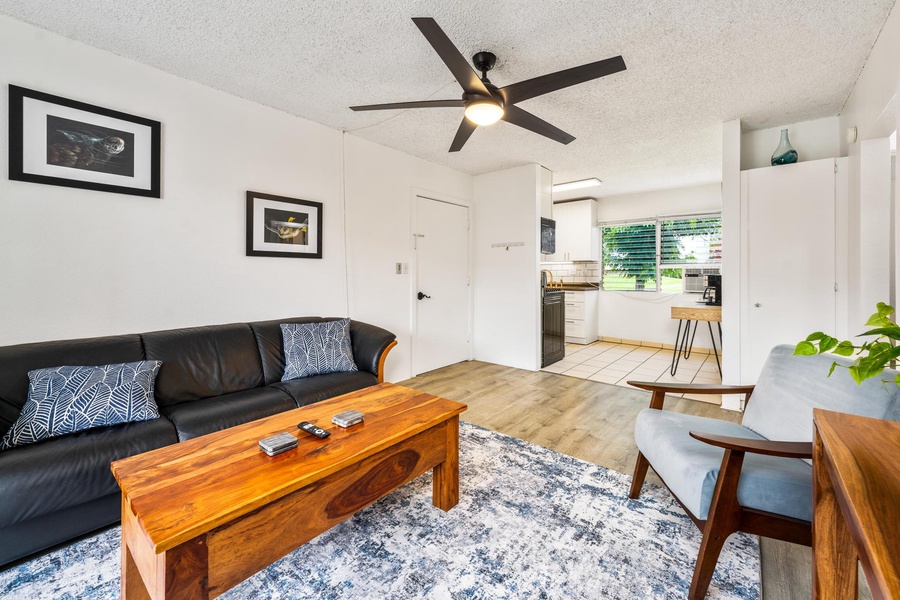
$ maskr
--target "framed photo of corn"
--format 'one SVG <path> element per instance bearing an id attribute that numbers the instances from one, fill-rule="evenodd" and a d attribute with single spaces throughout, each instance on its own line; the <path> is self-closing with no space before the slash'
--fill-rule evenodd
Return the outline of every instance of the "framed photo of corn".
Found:
<path id="1" fill-rule="evenodd" d="M 266 256 L 300 258 L 322 258 L 322 203 L 249 191 L 246 195 L 247 209 L 247 256 Z"/>

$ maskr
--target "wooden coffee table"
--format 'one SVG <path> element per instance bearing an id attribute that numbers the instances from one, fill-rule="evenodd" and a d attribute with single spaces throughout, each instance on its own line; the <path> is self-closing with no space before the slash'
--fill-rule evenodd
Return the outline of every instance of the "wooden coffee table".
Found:
<path id="1" fill-rule="evenodd" d="M 466 409 L 466 405 L 396 385 L 382 384 L 112 463 L 112 470 L 122 491 L 122 598 L 161 599 L 213 598 L 427 470 L 433 469 L 433 504 L 446 511 L 458 503 L 458 415 Z M 299 447 L 271 458 L 258 448 L 259 440 L 284 430 L 298 435 Z M 365 412 L 365 422 L 345 430 L 330 423 L 332 415 L 351 408 Z M 331 437 L 321 440 L 297 429 L 297 423 L 305 420 L 331 431 Z"/>

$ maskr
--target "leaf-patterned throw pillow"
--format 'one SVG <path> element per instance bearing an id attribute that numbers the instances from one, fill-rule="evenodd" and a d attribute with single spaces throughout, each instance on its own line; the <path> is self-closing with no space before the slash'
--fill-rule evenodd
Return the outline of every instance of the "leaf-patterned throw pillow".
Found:
<path id="1" fill-rule="evenodd" d="M 154 383 L 161 361 L 140 361 L 130 363 L 95 366 L 63 366 L 30 371 L 28 397 L 17 420 L 0 441 L 0 450 L 7 449 L 86 429 L 128 422 L 154 419 L 160 417 L 154 397 Z"/>
<path id="2" fill-rule="evenodd" d="M 350 319 L 346 318 L 336 321 L 313 323 L 281 324 L 285 357 L 285 371 L 281 381 L 293 380 L 319 374 L 353 371 L 358 370 L 353 357 L 349 329 Z"/>

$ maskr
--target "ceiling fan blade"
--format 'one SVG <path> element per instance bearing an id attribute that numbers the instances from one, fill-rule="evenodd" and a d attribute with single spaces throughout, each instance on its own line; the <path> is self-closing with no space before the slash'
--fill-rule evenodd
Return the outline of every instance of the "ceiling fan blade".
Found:
<path id="1" fill-rule="evenodd" d="M 504 112 L 503 120 L 566 145 L 577 138 L 567 133 L 524 110 L 516 106 L 511 105 L 507 105 Z"/>
<path id="2" fill-rule="evenodd" d="M 627 69 L 621 55 L 611 58 L 552 73 L 512 84 L 500 89 L 506 103 L 511 104 L 515 103 L 571 86 L 609 75 Z"/>
<path id="3" fill-rule="evenodd" d="M 356 106 L 348 107 L 352 110 L 359 111 L 385 110 L 396 109 L 427 108 L 454 107 L 461 108 L 465 106 L 465 102 L 461 99 L 457 100 L 433 100 L 380 104 Z"/>
<path id="4" fill-rule="evenodd" d="M 462 148 L 477 127 L 477 125 L 464 117 L 459 127 L 455 137 L 448 152 L 457 152 Z"/>
<path id="5" fill-rule="evenodd" d="M 466 93 L 471 94 L 477 94 L 490 97 L 491 95 L 474 70 L 432 17 L 420 17 L 412 19 L 446 65 Z"/>

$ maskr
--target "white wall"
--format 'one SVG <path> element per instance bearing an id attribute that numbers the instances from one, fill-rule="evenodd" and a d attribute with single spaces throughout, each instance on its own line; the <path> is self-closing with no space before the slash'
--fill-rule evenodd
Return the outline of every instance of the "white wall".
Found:
<path id="1" fill-rule="evenodd" d="M 674 344 L 679 322 L 671 320 L 671 306 L 692 305 L 699 300 L 699 294 L 600 291 L 598 303 L 599 336 L 670 344 Z M 598 202 L 598 218 L 600 222 L 643 218 L 690 213 L 720 211 L 722 206 L 720 182 L 705 185 L 635 194 L 600 198 Z M 695 342 L 696 347 L 711 348 L 708 329 L 703 325 L 697 332 Z"/>
<path id="2" fill-rule="evenodd" d="M 900 3 L 892 9 L 840 115 L 841 147 L 849 157 L 850 248 L 849 263 L 851 290 L 848 328 L 851 333 L 858 332 L 878 301 L 887 301 L 890 297 L 891 269 L 888 250 L 899 246 L 891 240 L 890 219 L 891 204 L 890 157 L 886 139 L 900 126 L 900 57 Z M 846 137 L 846 131 L 856 127 L 857 139 L 852 141 Z M 893 181 L 895 195 L 897 184 Z"/>
<path id="3" fill-rule="evenodd" d="M 397 275 L 394 268 L 397 262 L 412 264 L 411 211 L 414 197 L 417 192 L 428 197 L 470 205 L 473 197 L 473 181 L 472 177 L 348 134 L 345 138 L 345 160 L 349 275 L 351 298 L 350 313 L 356 319 L 377 324 L 395 333 L 399 344 L 392 350 L 386 366 L 386 380 L 399 381 L 411 377 L 412 327 L 415 289 L 411 270 L 406 274 Z"/>
<path id="4" fill-rule="evenodd" d="M 162 199 L 155 199 L 35 184 L 8 180 L 7 144 L 0 162 L 0 275 L 3 312 L 0 318 L 0 344 L 89 336 L 296 315 L 347 314 L 339 175 L 340 133 L 37 29 L 0 16 L 0 85 L 9 83 L 162 121 Z M 324 206 L 323 260 L 245 257 L 245 191 L 251 190 L 322 202 Z M 8 114 L 8 94 L 2 90 L 0 114 Z M 7 140 L 7 118 L 0 119 L 0 139 Z"/>
<path id="5" fill-rule="evenodd" d="M 895 4 L 883 27 L 875 44 L 845 104 L 840 116 L 842 155 L 848 155 L 850 143 L 844 135 L 849 128 L 856 127 L 858 132 L 858 139 L 862 140 L 890 136 L 893 131 L 897 129 L 898 97 L 900 90 L 900 62 L 897 58 L 900 54 L 900 4 Z"/>
<path id="6" fill-rule="evenodd" d="M 723 256 L 722 271 L 723 281 L 722 316 L 723 333 L 722 382 L 729 385 L 740 383 L 741 369 L 741 338 L 740 334 L 742 289 L 741 284 L 741 258 L 740 250 L 742 245 L 741 222 L 741 124 L 737 118 L 723 123 L 722 166 L 722 232 Z M 722 396 L 722 407 L 734 410 L 741 409 L 742 396 L 730 394 Z"/>
<path id="7" fill-rule="evenodd" d="M 413 189 L 429 190 L 471 202 L 474 178 L 165 73 L 0 16 L 0 85 L 14 84 L 160 121 L 162 125 L 162 199 L 155 199 L 9 181 L 7 145 L 1 143 L 0 170 L 0 345 L 302 315 L 348 315 L 396 332 L 399 343 L 387 361 L 387 380 L 399 380 L 410 376 L 410 325 L 409 276 L 394 276 L 394 262 L 410 262 L 410 200 Z M 324 203 L 323 259 L 245 257 L 245 193 L 247 189 Z M 346 180 L 348 263 L 346 259 L 342 187 Z M 0 92 L 0 114 L 8 114 L 8 93 Z M 6 117 L 0 119 L 0 139 L 8 139 Z"/>
<path id="8" fill-rule="evenodd" d="M 475 259 L 475 359 L 535 371 L 540 365 L 539 219 L 541 207 L 541 166 L 532 164 L 475 177 L 474 255 Z M 499 242 L 523 242 L 522 246 L 495 248 L 491 245 Z"/>
<path id="9" fill-rule="evenodd" d="M 771 156 L 779 143 L 781 130 L 787 128 L 790 142 L 798 153 L 798 161 L 806 161 L 838 157 L 841 151 L 840 117 L 834 116 L 761 130 L 744 132 L 741 136 L 741 148 L 740 157 L 742 170 L 771 166 Z"/>

